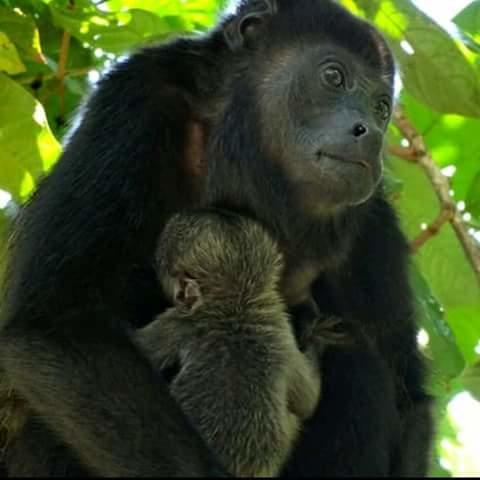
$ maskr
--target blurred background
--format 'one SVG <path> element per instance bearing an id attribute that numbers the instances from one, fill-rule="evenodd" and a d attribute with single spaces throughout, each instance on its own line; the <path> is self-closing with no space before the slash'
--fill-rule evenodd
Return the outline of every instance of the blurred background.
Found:
<path id="1" fill-rule="evenodd" d="M 420 323 L 418 343 L 430 366 L 430 390 L 436 397 L 437 436 L 431 471 L 434 476 L 480 476 L 480 0 L 340 0 L 345 7 L 375 24 L 387 37 L 398 61 L 399 71 L 397 82 L 398 104 L 389 133 L 386 164 L 387 189 L 412 245 L 412 282 L 416 294 Z M 139 45 L 165 41 L 176 35 L 206 31 L 222 13 L 235 8 L 235 2 L 220 0 L 0 0 L 0 275 L 4 262 L 3 251 L 11 222 L 40 179 L 52 166 L 60 154 L 65 133 L 74 122 L 75 113 L 82 98 L 108 68 Z"/>

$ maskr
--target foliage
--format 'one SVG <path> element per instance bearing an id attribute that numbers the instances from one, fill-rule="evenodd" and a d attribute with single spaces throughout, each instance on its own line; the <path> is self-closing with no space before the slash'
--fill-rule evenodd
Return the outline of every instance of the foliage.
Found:
<path id="1" fill-rule="evenodd" d="M 432 163 L 453 177 L 442 179 L 452 192 L 451 198 L 460 222 L 448 215 L 433 228 L 428 229 L 442 211 L 450 211 L 450 206 L 439 200 L 439 185 L 411 158 L 412 141 L 398 125 L 392 125 L 389 140 L 393 154 L 387 158 L 387 187 L 392 200 L 397 206 L 405 232 L 418 247 L 412 261 L 412 283 L 417 297 L 423 337 L 430 341 L 422 348 L 431 365 L 431 390 L 438 397 L 439 438 L 456 442 L 456 432 L 445 412 L 449 401 L 460 392 L 466 390 L 480 401 L 480 276 L 475 274 L 475 255 L 469 255 L 461 241 L 466 236 L 480 238 L 480 44 L 480 0 L 474 1 L 454 19 L 457 28 L 447 32 L 423 13 L 409 0 L 340 0 L 346 7 L 376 24 L 389 40 L 400 66 L 402 86 L 398 99 L 408 120 L 420 134 Z M 26 200 L 41 178 L 52 166 L 61 151 L 60 143 L 67 125 L 98 71 L 109 67 L 115 59 L 141 44 L 166 40 L 174 35 L 205 30 L 214 23 L 225 0 L 0 0 L 0 189 L 9 193 L 12 199 L 5 209 L 0 209 L 0 253 L 4 245 L 9 225 L 17 207 Z M 436 474 L 445 474 L 436 460 L 431 470 Z"/>

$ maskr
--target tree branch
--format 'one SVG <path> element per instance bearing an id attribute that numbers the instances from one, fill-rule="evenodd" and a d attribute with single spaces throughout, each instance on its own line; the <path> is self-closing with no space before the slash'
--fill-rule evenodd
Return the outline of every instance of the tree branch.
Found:
<path id="1" fill-rule="evenodd" d="M 460 212 L 450 194 L 450 184 L 448 178 L 443 175 L 440 169 L 435 163 L 428 151 L 422 136 L 417 131 L 405 115 L 402 107 L 397 107 L 394 113 L 394 122 L 402 134 L 409 142 L 410 147 L 406 148 L 397 146 L 390 147 L 390 152 L 399 157 L 418 164 L 423 169 L 433 186 L 441 207 L 441 212 L 434 222 L 412 242 L 412 251 L 417 251 L 429 238 L 436 234 L 447 221 L 451 224 L 454 231 L 473 269 L 479 283 L 480 283 L 480 249 L 476 244 L 474 238 L 469 234 Z"/>
<path id="2" fill-rule="evenodd" d="M 432 237 L 436 235 L 441 229 L 444 224 L 452 220 L 455 213 L 451 210 L 447 208 L 446 209 L 442 209 L 437 218 L 420 233 L 411 243 L 411 247 L 412 253 L 417 253 L 420 248 Z"/>
<path id="3" fill-rule="evenodd" d="M 409 147 L 404 147 L 397 145 L 389 145 L 388 148 L 388 152 L 393 155 L 401 158 L 408 161 L 415 163 L 417 162 L 417 157 L 416 153 L 414 149 Z"/>
<path id="4" fill-rule="evenodd" d="M 61 43 L 59 60 L 56 75 L 59 81 L 59 85 L 60 107 L 59 116 L 63 119 L 65 112 L 65 85 L 64 80 L 65 78 L 66 66 L 71 37 L 70 33 L 64 30 L 62 37 Z"/>
<path id="5" fill-rule="evenodd" d="M 17 82 L 23 85 L 29 85 L 35 82 L 42 82 L 50 80 L 58 76 L 57 72 L 52 72 L 52 73 L 36 75 L 36 76 L 25 77 L 17 80 Z M 96 68 L 93 66 L 86 66 L 88 67 L 83 67 L 64 71 L 64 78 L 69 77 L 73 77 L 87 75 L 90 71 Z"/>

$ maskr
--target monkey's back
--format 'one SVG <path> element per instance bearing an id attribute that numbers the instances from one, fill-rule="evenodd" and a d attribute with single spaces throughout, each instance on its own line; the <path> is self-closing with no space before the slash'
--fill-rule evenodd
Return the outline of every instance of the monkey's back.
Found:
<path id="1" fill-rule="evenodd" d="M 288 409 L 289 360 L 296 345 L 287 316 L 280 314 L 263 322 L 247 312 L 234 318 L 213 322 L 211 318 L 207 321 L 197 323 L 195 334 L 183 350 L 182 369 L 171 386 L 172 392 L 186 413 L 231 473 L 237 476 L 271 476 L 276 474 L 286 459 L 298 432 L 299 421 Z"/>

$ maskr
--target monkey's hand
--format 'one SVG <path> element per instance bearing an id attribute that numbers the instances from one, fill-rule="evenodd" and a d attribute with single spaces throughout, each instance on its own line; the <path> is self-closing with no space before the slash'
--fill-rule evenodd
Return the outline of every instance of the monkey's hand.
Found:
<path id="1" fill-rule="evenodd" d="M 171 309 L 160 315 L 152 322 L 146 326 L 133 332 L 132 337 L 133 342 L 144 356 L 146 356 L 156 371 L 164 371 L 178 364 L 180 357 L 180 350 L 182 346 L 182 324 L 178 320 L 174 309 Z"/>
<path id="2" fill-rule="evenodd" d="M 326 315 L 319 311 L 317 304 L 311 297 L 310 299 L 294 306 L 290 308 L 295 336 L 297 340 L 298 347 L 301 352 L 305 352 L 308 348 L 314 344 L 323 346 L 328 345 L 340 345 L 348 342 L 348 336 L 345 331 L 345 324 L 341 318 L 330 315 Z"/>
<path id="3" fill-rule="evenodd" d="M 311 333 L 310 342 L 323 344 L 323 346 L 330 345 L 346 345 L 350 343 L 351 339 L 346 329 L 345 321 L 339 317 L 335 316 L 318 314 L 319 315 Z"/>

